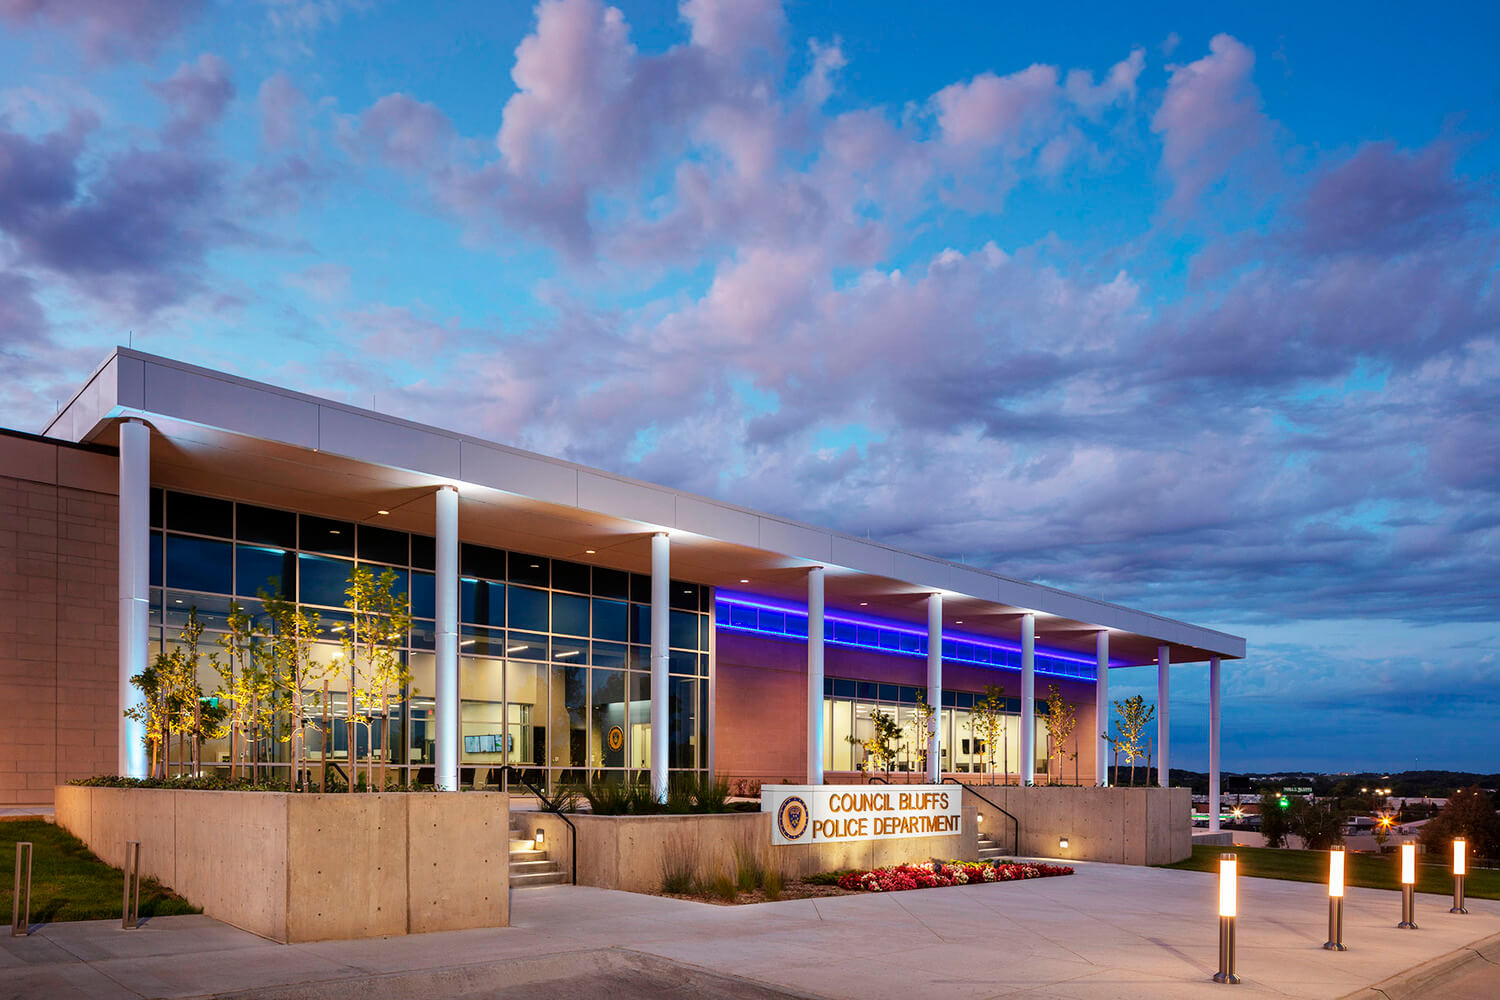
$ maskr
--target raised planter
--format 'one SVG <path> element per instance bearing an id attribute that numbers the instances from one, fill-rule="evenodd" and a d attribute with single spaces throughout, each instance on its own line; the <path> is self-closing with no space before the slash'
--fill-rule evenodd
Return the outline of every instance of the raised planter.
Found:
<path id="1" fill-rule="evenodd" d="M 1192 856 L 1191 789 L 1184 788 L 1036 786 L 1030 787 L 979 785 L 964 794 L 965 805 L 977 808 L 982 831 L 1009 854 L 1013 835 L 1010 820 L 997 812 L 989 802 L 1014 815 L 1020 824 L 1020 856 L 1086 860 L 1135 865 L 1169 864 Z M 1068 842 L 1066 849 L 1059 844 L 1064 837 Z"/>
<path id="2" fill-rule="evenodd" d="M 567 815 L 577 829 L 577 884 L 649 893 L 660 889 L 663 861 L 674 842 L 692 855 L 694 869 L 705 875 L 718 871 L 733 873 L 736 845 L 754 846 L 787 877 L 851 868 L 867 869 L 935 858 L 969 860 L 977 858 L 976 814 L 966 806 L 960 835 L 858 841 L 810 845 L 775 846 L 771 841 L 771 813 L 748 813 L 624 816 Z M 557 844 L 555 856 L 566 862 L 571 855 L 570 829 L 556 814 L 525 813 L 525 826 L 544 829 L 547 845 Z"/>
<path id="3" fill-rule="evenodd" d="M 141 841 L 141 874 L 157 878 L 215 918 L 281 943 L 357 938 L 508 925 L 509 796 L 504 793 L 417 793 L 305 794 L 60 786 L 55 789 L 55 819 L 109 864 L 121 866 L 125 840 Z"/>

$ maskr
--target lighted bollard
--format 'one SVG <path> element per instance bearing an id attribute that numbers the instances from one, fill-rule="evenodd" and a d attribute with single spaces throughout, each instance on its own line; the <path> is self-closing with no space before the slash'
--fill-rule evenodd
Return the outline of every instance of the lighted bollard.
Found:
<path id="1" fill-rule="evenodd" d="M 1219 971 L 1212 977 L 1214 982 L 1228 984 L 1238 984 L 1241 980 L 1235 973 L 1235 921 L 1237 905 L 1236 875 L 1237 861 L 1235 853 L 1223 853 L 1220 860 L 1219 909 L 1220 936 L 1219 941 Z"/>
<path id="2" fill-rule="evenodd" d="M 1415 842 L 1406 842 L 1400 845 L 1402 896 L 1402 921 L 1396 926 L 1403 929 L 1418 929 L 1414 918 L 1414 884 L 1416 879 Z"/>
<path id="3" fill-rule="evenodd" d="M 1330 850 L 1329 883 L 1328 887 L 1329 901 L 1329 927 L 1328 938 L 1323 947 L 1328 950 L 1339 951 L 1346 951 L 1347 947 L 1342 942 L 1343 911 L 1345 875 L 1345 849 L 1341 846 Z"/>
<path id="4" fill-rule="evenodd" d="M 16 841 L 16 851 L 12 922 L 12 936 L 29 936 L 29 917 L 31 906 L 31 894 L 33 843 Z"/>
<path id="5" fill-rule="evenodd" d="M 1454 903 L 1449 913 L 1466 914 L 1464 886 L 1466 871 L 1466 841 L 1463 837 L 1454 840 L 1453 847 Z"/>

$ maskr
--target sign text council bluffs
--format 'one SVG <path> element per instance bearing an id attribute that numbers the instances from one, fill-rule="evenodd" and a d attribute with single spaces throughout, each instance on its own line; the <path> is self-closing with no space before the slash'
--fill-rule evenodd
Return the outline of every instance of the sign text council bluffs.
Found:
<path id="1" fill-rule="evenodd" d="M 957 835 L 961 829 L 961 795 L 952 786 L 932 785 L 893 786 L 876 790 L 858 786 L 823 785 L 811 786 L 780 785 L 761 787 L 761 811 L 773 813 L 773 844 L 796 844 L 910 837 Z"/>

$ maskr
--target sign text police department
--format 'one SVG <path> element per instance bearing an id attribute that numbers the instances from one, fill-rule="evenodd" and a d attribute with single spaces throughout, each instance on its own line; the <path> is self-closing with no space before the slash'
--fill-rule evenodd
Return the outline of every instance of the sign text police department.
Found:
<path id="1" fill-rule="evenodd" d="M 848 785 L 778 785 L 761 787 L 761 810 L 773 814 L 773 844 L 782 845 L 909 837 L 957 835 L 961 830 L 962 805 L 960 791 L 953 785 L 856 786 Z"/>

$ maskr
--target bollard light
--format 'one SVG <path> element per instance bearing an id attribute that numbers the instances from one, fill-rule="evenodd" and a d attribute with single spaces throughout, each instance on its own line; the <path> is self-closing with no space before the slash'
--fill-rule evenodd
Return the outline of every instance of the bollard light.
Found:
<path id="1" fill-rule="evenodd" d="M 1464 886 L 1466 873 L 1466 840 L 1462 838 L 1456 838 L 1453 843 L 1454 904 L 1449 913 L 1466 914 Z"/>
<path id="2" fill-rule="evenodd" d="M 1329 875 L 1329 936 L 1323 947 L 1328 950 L 1341 951 L 1348 950 L 1342 941 L 1343 903 L 1345 883 L 1345 849 L 1341 846 L 1330 850 Z"/>
<path id="3" fill-rule="evenodd" d="M 1241 981 L 1235 973 L 1235 921 L 1237 906 L 1237 889 L 1236 885 L 1237 859 L 1234 853 L 1223 853 L 1220 860 L 1219 875 L 1219 923 L 1220 929 L 1219 952 L 1219 970 L 1212 978 L 1215 983 L 1236 984 Z"/>
<path id="4" fill-rule="evenodd" d="M 1409 841 L 1401 844 L 1402 919 L 1397 928 L 1406 929 L 1418 929 L 1414 919 L 1414 890 L 1416 861 L 1415 860 L 1416 846 L 1414 842 Z"/>

